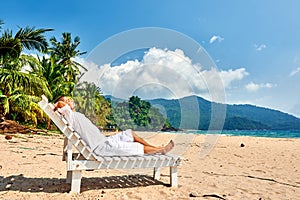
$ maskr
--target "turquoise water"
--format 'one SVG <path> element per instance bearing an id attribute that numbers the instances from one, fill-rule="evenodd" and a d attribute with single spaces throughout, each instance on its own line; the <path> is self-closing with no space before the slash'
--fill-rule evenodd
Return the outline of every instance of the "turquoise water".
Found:
<path id="1" fill-rule="evenodd" d="M 183 132 L 198 134 L 220 134 L 224 135 L 241 136 L 246 136 L 263 137 L 282 138 L 300 138 L 300 130 L 224 130 L 218 131 L 210 130 L 206 131 L 200 130 L 189 130 Z"/>

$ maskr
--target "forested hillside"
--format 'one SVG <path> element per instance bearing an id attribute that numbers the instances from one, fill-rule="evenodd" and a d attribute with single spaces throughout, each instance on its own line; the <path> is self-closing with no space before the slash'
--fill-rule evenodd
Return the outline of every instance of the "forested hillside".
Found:
<path id="1" fill-rule="evenodd" d="M 173 127 L 185 129 L 197 129 L 201 130 L 212 129 L 215 127 L 220 128 L 221 126 L 226 130 L 232 130 L 236 129 L 243 130 L 266 129 L 281 130 L 300 130 L 300 119 L 286 113 L 266 108 L 249 105 L 227 105 L 210 102 L 200 97 L 195 96 L 191 96 L 180 99 L 169 100 L 163 99 L 157 99 L 148 101 L 153 105 L 161 109 L 163 108 L 163 112 L 167 115 L 168 120 Z"/>

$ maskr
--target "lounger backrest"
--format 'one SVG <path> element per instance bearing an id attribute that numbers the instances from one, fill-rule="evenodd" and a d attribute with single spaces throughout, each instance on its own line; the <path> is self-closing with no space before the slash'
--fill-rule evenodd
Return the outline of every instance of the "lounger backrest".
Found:
<path id="1" fill-rule="evenodd" d="M 84 156 L 85 159 L 90 160 L 97 160 L 96 156 L 95 156 L 91 150 L 87 145 L 80 137 L 78 133 L 70 126 L 68 124 L 64 117 L 57 111 L 54 111 L 54 105 L 51 103 L 49 103 L 47 97 L 44 95 L 42 95 L 42 100 L 38 103 L 39 105 L 50 118 L 54 123 L 60 130 L 64 135 L 64 136 L 68 138 L 69 142 L 78 150 L 80 154 Z"/>

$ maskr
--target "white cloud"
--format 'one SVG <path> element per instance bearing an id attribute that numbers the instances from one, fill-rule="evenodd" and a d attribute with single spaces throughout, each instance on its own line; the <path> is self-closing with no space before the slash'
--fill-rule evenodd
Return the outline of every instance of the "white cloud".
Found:
<path id="1" fill-rule="evenodd" d="M 261 45 L 254 44 L 254 47 L 256 51 L 261 51 L 267 47 L 265 44 L 259 44 Z"/>
<path id="2" fill-rule="evenodd" d="M 246 76 L 250 74 L 246 71 L 246 69 L 244 68 L 240 68 L 235 70 L 230 69 L 227 71 L 221 71 L 220 73 L 221 79 L 222 79 L 225 86 L 226 87 L 228 87 L 232 82 L 236 80 L 240 80 L 244 78 Z"/>
<path id="3" fill-rule="evenodd" d="M 211 37 L 209 43 L 211 44 L 217 41 L 220 42 L 221 42 L 225 39 L 223 38 L 222 37 L 218 35 L 215 35 Z"/>
<path id="4" fill-rule="evenodd" d="M 297 68 L 290 73 L 289 76 L 293 76 L 300 72 L 300 67 Z"/>
<path id="5" fill-rule="evenodd" d="M 230 86 L 234 81 L 243 79 L 248 73 L 245 68 L 236 69 L 236 70 L 219 71 L 215 68 L 205 69 L 199 64 L 193 64 L 191 59 L 185 55 L 183 51 L 179 49 L 173 51 L 166 49 L 150 48 L 141 61 L 136 60 L 127 62 L 118 66 L 111 67 L 109 63 L 101 66 L 96 66 L 95 64 L 87 62 L 80 62 L 86 67 L 90 69 L 88 73 L 85 74 L 84 79 L 95 82 L 101 89 L 104 94 L 110 94 L 117 97 L 126 98 L 136 94 L 142 98 L 178 98 L 190 95 L 207 95 L 206 98 L 217 101 L 216 99 L 212 99 L 213 93 L 224 92 L 226 88 Z"/>
<path id="6" fill-rule="evenodd" d="M 249 83 L 244 87 L 248 90 L 248 91 L 253 92 L 258 90 L 262 88 L 271 88 L 276 86 L 276 85 L 269 83 L 264 83 L 258 84 L 251 82 Z"/>
<path id="7" fill-rule="evenodd" d="M 101 76 L 101 72 L 103 71 L 100 70 L 98 65 L 92 62 L 85 60 L 84 58 L 76 57 L 74 60 L 79 63 L 87 69 L 89 71 L 86 71 L 82 69 L 80 69 L 82 73 L 84 73 L 85 74 L 81 77 L 80 81 L 94 82 L 96 84 L 100 83 L 99 82 L 99 77 Z M 109 67 L 108 65 L 107 67 Z M 103 68 L 105 68 L 104 66 Z"/>

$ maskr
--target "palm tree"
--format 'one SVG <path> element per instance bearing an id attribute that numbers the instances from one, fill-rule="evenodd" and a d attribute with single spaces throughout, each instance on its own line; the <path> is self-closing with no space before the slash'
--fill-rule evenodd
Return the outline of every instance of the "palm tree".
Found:
<path id="1" fill-rule="evenodd" d="M 67 82 L 71 81 L 77 83 L 79 79 L 79 75 L 81 74 L 81 70 L 85 70 L 86 71 L 87 69 L 79 63 L 74 60 L 74 58 L 84 54 L 86 54 L 86 52 L 80 52 L 77 48 L 80 43 L 80 39 L 77 35 L 72 42 L 71 33 L 62 33 L 62 41 L 60 42 L 54 37 L 51 38 L 50 41 L 53 47 L 49 49 L 50 54 L 51 56 L 55 55 L 58 56 L 60 62 L 56 63 L 65 67 L 65 77 Z"/>
<path id="2" fill-rule="evenodd" d="M 78 99 L 77 103 L 79 107 L 80 108 L 78 108 L 80 112 L 87 114 L 87 113 L 94 114 L 94 98 L 97 91 L 98 93 L 98 89 L 94 84 L 86 82 L 82 82 L 77 85 L 75 90 L 74 91 L 74 96 L 77 100 Z"/>
<path id="3" fill-rule="evenodd" d="M 20 28 L 18 32 L 17 32 L 14 37 L 11 30 L 5 30 L 1 37 L 0 38 L 0 65 L 4 66 L 7 62 L 13 61 L 15 59 L 19 58 L 19 57 L 24 49 L 31 50 L 37 50 L 41 52 L 43 52 L 47 49 L 48 45 L 47 41 L 44 35 L 47 31 L 51 31 L 54 29 L 36 29 L 33 27 L 26 27 L 24 28 Z"/>
<path id="4" fill-rule="evenodd" d="M 17 89 L 13 91 L 9 97 L 4 97 L 3 100 L 6 100 L 5 103 L 8 103 L 9 108 L 7 108 L 12 115 L 13 119 L 16 120 L 20 120 L 24 122 L 28 121 L 32 122 L 35 127 L 38 123 L 38 119 L 41 120 L 43 119 L 43 111 L 39 106 L 37 103 L 40 99 L 41 98 L 33 95 L 30 95 L 24 93 L 24 92 Z"/>
<path id="5" fill-rule="evenodd" d="M 45 58 L 45 56 L 44 55 L 41 59 L 40 57 L 38 58 L 41 65 L 41 67 L 35 69 L 35 73 L 36 73 L 45 78 L 46 82 L 48 82 L 50 92 L 51 92 L 53 99 L 55 99 L 60 96 L 70 96 L 70 94 L 72 94 L 73 89 L 75 86 L 75 82 L 71 81 L 66 81 L 65 75 L 66 73 L 66 68 L 61 64 L 59 64 L 59 60 L 57 55 L 53 55 L 49 58 Z"/>
<path id="6" fill-rule="evenodd" d="M 76 109 L 80 112 L 85 113 L 86 116 L 96 124 L 104 127 L 108 123 L 108 119 L 107 119 L 110 114 L 111 110 L 110 102 L 104 98 L 101 94 L 101 89 L 94 84 L 95 83 L 82 82 L 80 83 L 79 83 L 74 91 L 74 98 L 76 105 Z"/>
<path id="7" fill-rule="evenodd" d="M 106 125 L 112 121 L 109 120 L 109 116 L 111 115 L 111 102 L 104 98 L 104 96 L 100 93 L 96 93 L 95 98 L 95 108 L 96 120 L 99 125 L 103 127 L 108 126 Z"/>
<path id="8" fill-rule="evenodd" d="M 0 38 L 0 85 L 8 85 L 10 80 L 13 87 L 21 87 L 25 89 L 31 86 L 35 86 L 38 87 L 42 86 L 37 79 L 41 77 L 34 77 L 33 74 L 27 71 L 26 73 L 22 72 L 23 67 L 27 65 L 32 68 L 36 68 L 39 64 L 38 60 L 32 56 L 28 55 L 21 54 L 23 49 L 32 50 L 45 51 L 48 46 L 46 38 L 43 34 L 48 31 L 50 31 L 53 29 L 36 29 L 27 27 L 25 28 L 20 28 L 18 32 L 13 37 L 12 31 L 8 30 L 4 31 L 4 32 Z M 38 83 L 38 86 L 34 85 Z"/>
<path id="9" fill-rule="evenodd" d="M 25 28 L 20 28 L 18 32 L 13 37 L 12 31 L 8 30 L 4 31 L 0 38 L 0 89 L 2 92 L 1 96 L 5 101 L 5 105 L 2 100 L 0 103 L 7 113 L 11 111 L 18 114 L 26 120 L 31 120 L 36 124 L 36 116 L 38 105 L 36 104 L 38 100 L 36 97 L 40 97 L 41 94 L 45 94 L 51 97 L 51 95 L 47 83 L 44 78 L 34 73 L 33 69 L 41 67 L 37 59 L 30 55 L 21 54 L 24 49 L 31 50 L 37 50 L 42 52 L 46 51 L 48 45 L 44 33 L 53 29 L 38 29 L 27 27 Z M 27 65 L 27 69 L 23 67 Z"/>
<path id="10" fill-rule="evenodd" d="M 36 96 L 41 96 L 41 94 L 46 94 L 46 95 L 51 97 L 51 94 L 48 88 L 48 85 L 46 81 L 41 77 L 36 76 L 34 73 L 27 73 L 20 71 L 11 70 L 3 69 L 0 68 L 0 87 L 2 90 L 3 94 L 10 96 L 11 92 L 16 89 L 20 90 L 24 93 Z"/>

